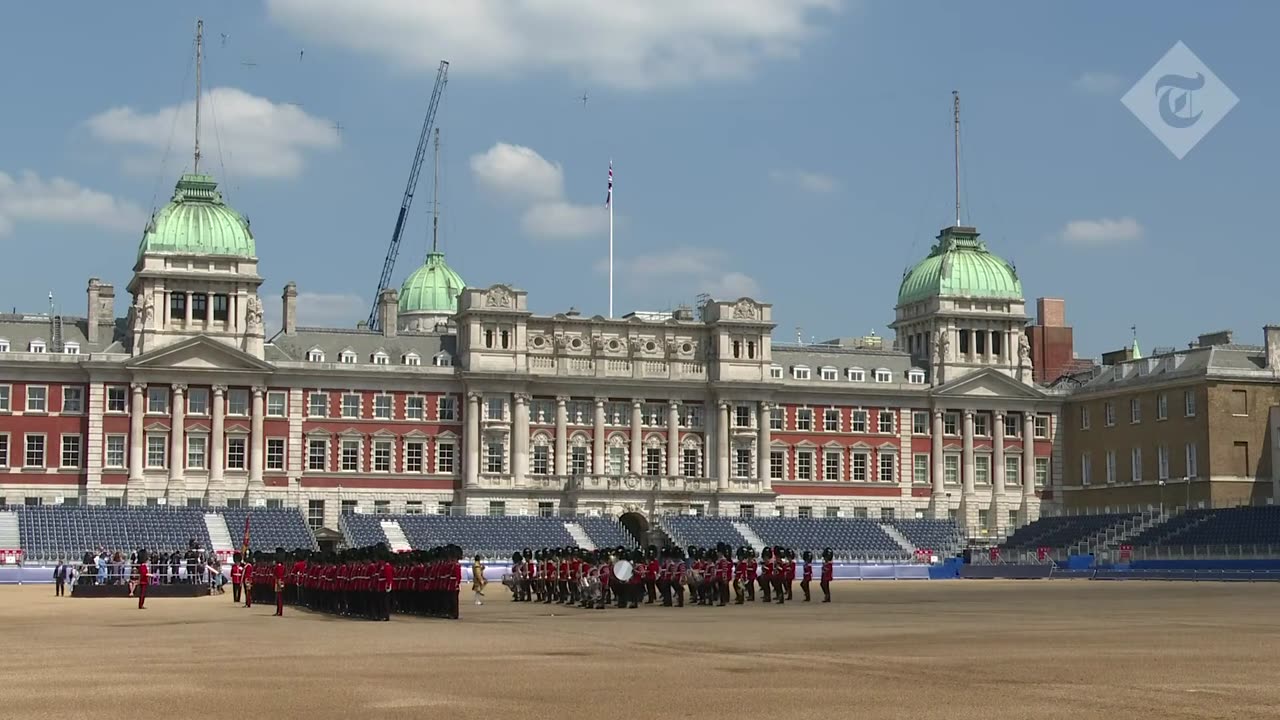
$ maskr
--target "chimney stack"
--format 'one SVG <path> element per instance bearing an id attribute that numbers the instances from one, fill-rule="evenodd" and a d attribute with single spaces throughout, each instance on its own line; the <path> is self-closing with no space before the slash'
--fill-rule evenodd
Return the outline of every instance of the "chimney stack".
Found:
<path id="1" fill-rule="evenodd" d="M 91 344 L 96 343 L 103 337 L 102 332 L 103 326 L 114 326 L 114 288 L 111 284 L 103 283 L 96 277 L 88 280 L 87 295 L 86 340 Z M 112 339 L 113 332 L 108 331 L 105 339 Z"/>
<path id="2" fill-rule="evenodd" d="M 398 327 L 398 291 L 393 288 L 382 289 L 379 295 L 379 322 L 383 335 L 390 338 L 396 336 Z"/>
<path id="3" fill-rule="evenodd" d="M 297 328 L 297 294 L 296 283 L 291 281 L 284 288 L 282 296 L 283 305 L 282 312 L 282 329 L 286 335 L 292 335 L 296 334 Z"/>
<path id="4" fill-rule="evenodd" d="M 1264 330 L 1266 357 L 1267 366 L 1273 374 L 1280 375 L 1280 326 L 1270 325 L 1266 325 Z"/>

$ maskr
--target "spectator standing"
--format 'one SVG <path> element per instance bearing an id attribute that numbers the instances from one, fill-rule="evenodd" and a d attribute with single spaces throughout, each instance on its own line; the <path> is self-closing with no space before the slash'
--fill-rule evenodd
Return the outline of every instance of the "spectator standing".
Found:
<path id="1" fill-rule="evenodd" d="M 65 596 L 65 584 L 69 570 L 69 566 L 65 564 L 64 558 L 60 556 L 53 572 L 53 576 L 55 581 L 55 597 L 61 597 Z"/>

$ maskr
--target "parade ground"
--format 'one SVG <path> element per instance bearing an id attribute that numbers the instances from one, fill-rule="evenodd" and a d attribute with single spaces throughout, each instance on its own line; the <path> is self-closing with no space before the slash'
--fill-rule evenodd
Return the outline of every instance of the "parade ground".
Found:
<path id="1" fill-rule="evenodd" d="M 5 718 L 283 718 L 675 718 L 945 718 L 949 720 L 1021 718 L 1274 718 L 1280 699 L 1273 658 L 1280 655 L 1280 584 L 1052 581 L 845 582 L 835 585 L 833 603 L 590 611 L 510 602 L 508 592 L 495 582 L 483 607 L 465 603 L 461 621 L 395 617 L 384 623 L 340 619 L 287 608 L 285 618 L 272 617 L 273 607 L 236 608 L 228 595 L 191 599 L 149 599 L 144 612 L 127 599 L 54 598 L 52 586 L 0 586 L 0 700 Z"/>

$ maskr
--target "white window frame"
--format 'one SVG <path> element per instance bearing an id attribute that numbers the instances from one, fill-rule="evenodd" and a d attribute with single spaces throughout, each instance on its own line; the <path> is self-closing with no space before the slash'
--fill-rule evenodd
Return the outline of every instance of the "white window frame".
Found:
<path id="1" fill-rule="evenodd" d="M 427 467 L 426 448 L 426 443 L 421 440 L 411 440 L 404 443 L 404 473 L 411 473 L 420 474 L 425 472 Z"/>
<path id="2" fill-rule="evenodd" d="M 84 414 L 85 410 L 85 394 L 83 386 L 75 385 L 64 385 L 62 388 L 62 401 L 61 414 Z M 68 409 L 69 399 L 70 395 L 75 395 L 75 401 L 79 409 Z"/>
<path id="3" fill-rule="evenodd" d="M 363 395 L 359 393 L 345 393 L 341 396 L 340 413 L 340 417 L 344 419 L 360 419 L 362 416 L 363 404 Z M 347 401 L 354 398 L 354 405 Z"/>
<path id="4" fill-rule="evenodd" d="M 1115 407 L 1113 401 L 1108 400 L 1104 402 L 1104 425 L 1107 427 L 1113 427 L 1116 423 L 1116 418 Z"/>
<path id="5" fill-rule="evenodd" d="M 435 472 L 439 474 L 454 474 L 457 470 L 457 465 L 456 444 L 451 441 L 443 441 L 437 440 L 435 450 Z"/>
<path id="6" fill-rule="evenodd" d="M 1049 481 L 1050 461 L 1049 457 L 1034 457 L 1034 463 L 1033 478 L 1036 487 L 1045 487 Z"/>
<path id="7" fill-rule="evenodd" d="M 80 355 L 80 345 L 76 342 L 66 342 L 64 345 L 64 354 L 71 355 Z"/>
<path id="8" fill-rule="evenodd" d="M 308 438 L 307 445 L 307 463 L 306 467 L 308 472 L 328 472 L 329 455 L 328 438 Z M 322 448 L 321 461 L 316 468 L 316 452 L 317 447 Z"/>
<path id="9" fill-rule="evenodd" d="M 813 412 L 812 408 L 806 407 L 801 407 L 796 409 L 796 430 L 803 432 L 811 432 L 813 429 Z"/>
<path id="10" fill-rule="evenodd" d="M 309 350 L 307 354 L 307 362 L 320 363 L 325 362 L 325 353 L 321 350 L 312 348 L 314 349 Z"/>
<path id="11" fill-rule="evenodd" d="M 153 415 L 168 415 L 170 406 L 169 388 L 158 385 L 153 386 L 148 386 L 146 390 L 146 414 Z"/>
<path id="12" fill-rule="evenodd" d="M 1006 454 L 1004 459 L 1005 463 L 1005 481 L 1006 485 L 1017 485 L 1021 484 L 1022 463 L 1022 459 L 1021 455 L 1015 454 Z"/>
<path id="13" fill-rule="evenodd" d="M 248 467 L 248 459 L 249 453 L 248 440 L 247 436 L 231 436 L 226 438 L 225 457 L 225 469 L 235 471 L 245 471 Z M 243 449 L 239 453 L 238 462 L 235 457 L 236 453 L 232 453 L 232 448 L 237 446 Z"/>
<path id="14" fill-rule="evenodd" d="M 73 433 L 74 434 L 63 434 L 60 438 L 59 451 L 60 468 L 69 469 L 73 469 L 80 468 L 83 464 L 84 441 L 82 435 Z M 74 455 L 73 462 L 67 462 L 69 453 L 68 446 L 68 441 L 73 441 L 74 447 L 70 452 Z"/>
<path id="15" fill-rule="evenodd" d="M 414 352 L 410 352 L 402 355 L 402 363 L 407 366 L 421 366 L 421 356 Z"/>
<path id="16" fill-rule="evenodd" d="M 785 478 L 786 459 L 786 454 L 785 450 L 771 450 L 769 454 L 770 464 L 769 472 L 770 479 L 777 480 L 781 480 Z"/>
<path id="17" fill-rule="evenodd" d="M 974 481 L 975 485 L 983 486 L 990 485 L 992 480 L 991 475 L 992 469 L 991 464 L 992 456 L 987 454 L 974 454 Z"/>
<path id="18" fill-rule="evenodd" d="M 45 341 L 41 339 L 34 339 L 29 342 L 28 352 L 33 353 L 42 354 L 46 352 L 47 347 Z"/>
<path id="19" fill-rule="evenodd" d="M 925 375 L 924 371 L 916 369 L 908 371 L 908 384 L 925 384 Z"/>
<path id="20" fill-rule="evenodd" d="M 382 351 L 378 351 L 371 356 L 371 362 L 375 365 L 389 365 L 389 355 Z"/>
<path id="21" fill-rule="evenodd" d="M 802 365 L 792 366 L 792 378 L 798 380 L 810 380 L 811 376 L 810 368 Z"/>
<path id="22" fill-rule="evenodd" d="M 820 369 L 820 376 L 823 381 L 838 381 L 838 372 L 835 367 L 825 366 Z"/>
<path id="23" fill-rule="evenodd" d="M 828 449 L 823 451 L 823 481 L 841 481 L 843 473 L 842 452 L 839 450 Z"/>
<path id="24" fill-rule="evenodd" d="M 876 383 L 888 383 L 892 382 L 893 374 L 890 370 L 883 368 L 877 368 L 874 377 Z"/>
<path id="25" fill-rule="evenodd" d="M 1106 484 L 1113 485 L 1117 482 L 1117 460 L 1115 450 L 1108 450 L 1105 455 L 1106 473 Z"/>
<path id="26" fill-rule="evenodd" d="M 227 408 L 226 413 L 228 416 L 245 417 L 250 414 L 250 397 L 249 390 L 244 388 L 232 388 L 227 390 L 226 395 Z"/>
<path id="27" fill-rule="evenodd" d="M 1081 486 L 1084 487 L 1090 486 L 1091 482 L 1091 457 L 1089 451 L 1081 452 L 1080 463 L 1081 461 L 1080 472 Z"/>
<path id="28" fill-rule="evenodd" d="M 104 440 L 104 467 L 112 470 L 126 469 L 128 460 L 128 436 L 123 434 L 108 434 Z M 111 446 L 118 441 L 118 449 Z"/>
<path id="29" fill-rule="evenodd" d="M 339 445 L 340 450 L 339 455 L 339 471 L 345 473 L 356 473 L 361 471 L 362 461 L 362 442 L 360 439 L 348 438 L 341 438 Z M 353 451 L 352 455 L 347 454 L 349 450 Z"/>
<path id="30" fill-rule="evenodd" d="M 952 412 L 944 412 L 943 417 L 943 432 L 944 436 L 956 437 L 960 435 L 960 416 L 958 412 L 950 411 Z"/>
<path id="31" fill-rule="evenodd" d="M 781 406 L 775 406 L 770 409 L 770 429 L 781 431 L 785 429 L 785 408 Z"/>
<path id="32" fill-rule="evenodd" d="M 1142 420 L 1142 404 L 1140 398 L 1135 397 L 1129 399 L 1130 411 L 1130 424 L 1139 424 Z"/>
<path id="33" fill-rule="evenodd" d="M 373 418 L 381 420 L 390 420 L 394 419 L 394 396 L 389 394 L 378 394 L 373 397 Z"/>
<path id="34" fill-rule="evenodd" d="M 809 449 L 800 449 L 796 451 L 796 480 L 810 481 L 814 480 L 814 452 Z M 807 475 L 802 471 L 806 466 L 808 470 Z"/>
<path id="35" fill-rule="evenodd" d="M 833 432 L 837 433 L 841 431 L 841 412 L 839 408 L 824 408 L 823 423 L 823 432 Z"/>
<path id="36" fill-rule="evenodd" d="M 23 458 L 23 468 L 32 469 L 43 469 L 47 467 L 47 436 L 43 433 L 24 433 Z M 38 463 L 36 464 L 31 463 L 32 453 L 32 440 L 38 440 L 40 448 L 38 452 L 39 456 Z"/>
<path id="37" fill-rule="evenodd" d="M 877 478 L 880 483 L 896 483 L 897 454 L 892 452 L 885 452 L 883 451 L 878 454 L 878 473 Z"/>
<path id="38" fill-rule="evenodd" d="M 357 354 L 353 351 L 349 350 L 343 350 L 339 356 L 339 364 L 356 364 L 358 360 Z"/>
<path id="39" fill-rule="evenodd" d="M 282 391 L 271 391 L 267 393 L 265 407 L 266 417 L 286 417 L 288 410 L 287 392 Z"/>
<path id="40" fill-rule="evenodd" d="M 855 367 L 851 367 L 846 370 L 846 376 L 848 381 L 853 382 L 865 382 L 866 376 L 865 370 L 863 368 Z"/>
<path id="41" fill-rule="evenodd" d="M 422 421 L 426 419 L 426 398 L 421 395 L 410 395 L 405 397 L 405 419 Z"/>
<path id="42" fill-rule="evenodd" d="M 866 434 L 868 431 L 869 415 L 868 410 L 857 408 L 851 411 L 850 416 L 850 433 Z"/>
<path id="43" fill-rule="evenodd" d="M 436 410 L 437 420 L 443 422 L 456 422 L 458 419 L 458 409 L 456 396 L 448 395 L 442 395 L 437 397 Z M 445 411 L 446 407 L 448 409 L 447 418 Z"/>
<path id="44" fill-rule="evenodd" d="M 1162 393 L 1157 394 L 1156 420 L 1161 421 L 1168 419 L 1168 398 L 1167 393 Z"/>
<path id="45" fill-rule="evenodd" d="M 1196 394 L 1194 390 L 1184 390 L 1184 417 L 1195 417 L 1197 413 L 1197 406 Z"/>
<path id="46" fill-rule="evenodd" d="M 26 385 L 26 413 L 48 413 L 48 387 L 44 385 Z M 39 407 L 33 407 L 33 390 L 38 390 L 39 403 Z"/>
<path id="47" fill-rule="evenodd" d="M 186 414 L 196 416 L 204 416 L 209 415 L 210 411 L 209 398 L 209 390 L 202 388 L 189 388 L 186 397 Z"/>
<path id="48" fill-rule="evenodd" d="M 1138 483 L 1142 482 L 1142 451 L 1141 447 L 1133 447 L 1131 450 L 1131 482 Z"/>
<path id="49" fill-rule="evenodd" d="M 271 437 L 265 439 L 264 448 L 265 456 L 264 470 L 269 471 L 285 471 L 287 450 L 287 439 L 278 437 Z"/>
<path id="50" fill-rule="evenodd" d="M 440 352 L 433 356 L 432 360 L 433 366 L 440 367 L 451 367 L 453 364 L 452 360 L 453 360 L 452 356 L 447 352 Z"/>
<path id="51" fill-rule="evenodd" d="M 1091 420 L 1089 407 L 1082 405 L 1080 408 L 1080 430 L 1086 430 L 1090 429 Z"/>
<path id="52" fill-rule="evenodd" d="M 1168 480 L 1170 476 L 1170 463 L 1168 447 L 1162 444 L 1157 446 L 1157 480 Z"/>
<path id="53" fill-rule="evenodd" d="M 208 445 L 209 437 L 202 435 L 191 435 L 186 438 L 187 442 L 186 453 L 186 468 L 190 470 L 203 470 L 207 469 L 208 461 Z M 193 461 L 198 457 L 198 463 Z"/>
<path id="54" fill-rule="evenodd" d="M 168 462 L 168 433 L 149 433 L 145 435 L 144 458 L 144 468 L 149 469 L 166 469 Z M 158 452 L 153 454 L 153 448 Z M 160 462 L 155 462 L 158 457 Z"/>
<path id="55" fill-rule="evenodd" d="M 958 454 L 952 453 L 945 453 L 943 459 L 944 485 L 959 485 L 961 481 L 961 471 L 960 462 L 961 458 Z"/>
<path id="56" fill-rule="evenodd" d="M 930 460 L 930 456 L 926 453 L 917 453 L 913 455 L 913 485 L 929 485 L 931 482 L 931 476 L 932 470 Z"/>
<path id="57" fill-rule="evenodd" d="M 7 353 L 11 351 L 10 341 L 4 338 L 0 338 L 0 352 Z"/>
<path id="58" fill-rule="evenodd" d="M 12 386 L 7 384 L 0 384 L 0 412 L 9 413 L 12 409 L 11 405 L 12 391 Z"/>
<path id="59" fill-rule="evenodd" d="M 1050 416 L 1041 414 L 1038 414 L 1033 417 L 1033 431 L 1034 439 L 1048 439 L 1050 434 Z"/>
<path id="60" fill-rule="evenodd" d="M 734 478 L 745 479 L 752 477 L 752 470 L 751 465 L 755 455 L 750 447 L 745 447 L 739 446 L 734 448 L 733 465 Z"/>
<path id="61" fill-rule="evenodd" d="M 854 482 L 869 482 L 871 470 L 870 461 L 870 453 L 863 451 L 856 451 L 851 454 L 850 471 L 850 480 Z"/>
<path id="62" fill-rule="evenodd" d="M 778 365 L 770 365 L 770 378 L 772 379 L 779 380 L 784 378 L 784 368 Z"/>
<path id="63" fill-rule="evenodd" d="M 393 471 L 394 443 L 388 439 L 375 439 L 373 442 L 371 459 L 372 463 L 371 471 L 378 473 L 389 473 Z"/>
<path id="64" fill-rule="evenodd" d="M 896 412 L 889 410 L 879 410 L 877 420 L 877 433 L 882 434 L 894 434 L 896 429 Z"/>
<path id="65" fill-rule="evenodd" d="M 912 411 L 912 435 L 923 436 L 929 435 L 931 431 L 929 413 L 926 411 Z"/>
<path id="66" fill-rule="evenodd" d="M 506 444 L 500 440 L 492 440 L 484 444 L 484 470 L 485 474 L 499 474 L 503 473 L 505 469 L 506 453 Z M 619 448 L 611 448 L 612 451 Z"/>
<path id="67" fill-rule="evenodd" d="M 1199 476 L 1198 469 L 1198 447 L 1197 443 L 1192 442 L 1185 444 L 1184 451 L 1184 460 L 1185 476 L 1189 478 L 1196 478 Z"/>

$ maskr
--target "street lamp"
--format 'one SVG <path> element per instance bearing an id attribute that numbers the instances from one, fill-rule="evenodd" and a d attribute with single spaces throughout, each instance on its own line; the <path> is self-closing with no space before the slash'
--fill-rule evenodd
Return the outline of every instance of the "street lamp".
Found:
<path id="1" fill-rule="evenodd" d="M 1161 515 L 1163 516 L 1165 513 L 1165 506 L 1164 491 L 1167 480 L 1161 479 L 1157 481 L 1160 488 L 1160 499 Z"/>
<path id="2" fill-rule="evenodd" d="M 1190 488 L 1191 478 L 1189 475 L 1185 475 L 1183 479 L 1185 486 L 1185 508 L 1188 512 L 1190 509 Z"/>

